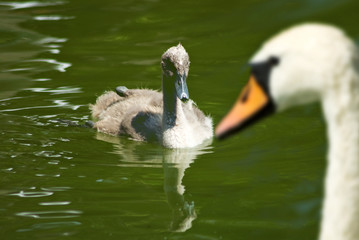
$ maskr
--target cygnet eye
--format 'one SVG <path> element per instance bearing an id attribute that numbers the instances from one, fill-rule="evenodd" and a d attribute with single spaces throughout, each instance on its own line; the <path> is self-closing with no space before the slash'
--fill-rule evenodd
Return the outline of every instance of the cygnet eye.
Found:
<path id="1" fill-rule="evenodd" d="M 176 69 L 174 65 L 173 64 L 170 59 L 163 59 L 161 62 L 162 68 L 165 74 L 170 77 L 174 76 L 174 74 L 176 71 Z"/>
<path id="2" fill-rule="evenodd" d="M 166 71 L 168 76 L 172 77 L 174 74 L 171 70 L 168 70 Z"/>

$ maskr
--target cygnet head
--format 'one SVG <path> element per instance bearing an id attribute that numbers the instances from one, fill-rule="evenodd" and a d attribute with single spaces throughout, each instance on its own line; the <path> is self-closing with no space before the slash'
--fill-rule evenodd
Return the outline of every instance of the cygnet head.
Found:
<path id="1" fill-rule="evenodd" d="M 350 76 L 357 74 L 358 68 L 358 52 L 354 44 L 342 31 L 335 27 L 322 24 L 303 24 L 291 28 L 278 34 L 265 43 L 250 61 L 251 73 L 250 79 L 232 109 L 216 128 L 216 134 L 218 138 L 223 138 L 274 112 L 283 110 L 293 106 L 308 103 L 319 100 L 323 102 L 340 90 L 334 90 L 354 85 L 353 80 Z"/>
<path id="2" fill-rule="evenodd" d="M 163 92 L 170 93 L 175 91 L 178 98 L 183 101 L 187 101 L 189 99 L 189 95 L 187 86 L 186 81 L 188 75 L 189 69 L 189 65 L 190 63 L 188 54 L 182 45 L 178 43 L 178 45 L 170 48 L 162 55 L 161 62 L 162 69 L 163 75 Z"/>

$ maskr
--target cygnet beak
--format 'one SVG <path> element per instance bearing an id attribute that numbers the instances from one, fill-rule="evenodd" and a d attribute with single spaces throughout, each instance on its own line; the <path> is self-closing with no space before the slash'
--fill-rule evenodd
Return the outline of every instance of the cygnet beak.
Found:
<path id="1" fill-rule="evenodd" d="M 186 76 L 185 74 L 181 75 L 182 74 L 177 73 L 175 85 L 177 97 L 182 101 L 185 102 L 188 100 L 189 100 L 189 94 L 186 82 Z"/>

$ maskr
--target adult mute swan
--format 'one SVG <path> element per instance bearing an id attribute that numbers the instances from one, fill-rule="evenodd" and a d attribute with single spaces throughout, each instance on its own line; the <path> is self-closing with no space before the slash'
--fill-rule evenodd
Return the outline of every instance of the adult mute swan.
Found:
<path id="1" fill-rule="evenodd" d="M 324 240 L 359 240 L 359 57 L 358 50 L 355 45 L 342 31 L 335 27 L 321 24 L 303 24 L 289 29 L 280 33 L 265 43 L 250 61 L 251 71 L 250 79 L 231 110 L 218 125 L 215 132 L 218 138 L 224 138 L 265 116 L 275 112 L 281 111 L 296 105 L 303 104 L 320 100 L 327 125 L 327 132 L 329 140 L 329 150 L 325 186 L 325 193 L 323 206 L 321 227 L 319 239 Z"/>
<path id="2" fill-rule="evenodd" d="M 193 101 L 189 99 L 189 95 L 186 83 L 190 63 L 188 54 L 182 45 L 178 44 L 177 46 L 169 48 L 162 56 L 161 60 L 162 72 L 162 88 L 163 94 L 157 91 L 145 89 L 132 89 L 130 90 L 123 86 L 116 89 L 117 93 L 111 91 L 104 94 L 99 97 L 94 105 L 90 106 L 93 118 L 99 120 L 93 125 L 98 131 L 114 135 L 126 135 L 136 140 L 147 141 L 155 141 L 161 143 L 164 147 L 171 148 L 185 148 L 197 146 L 207 139 L 211 138 L 213 134 L 212 119 L 199 110 Z"/>

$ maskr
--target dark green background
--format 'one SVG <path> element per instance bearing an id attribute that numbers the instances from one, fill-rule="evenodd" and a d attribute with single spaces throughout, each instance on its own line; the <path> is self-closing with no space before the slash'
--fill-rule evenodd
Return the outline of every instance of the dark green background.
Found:
<path id="1" fill-rule="evenodd" d="M 85 128 L 69 127 L 59 123 L 56 119 L 68 119 L 83 122 L 89 118 L 88 104 L 93 103 L 100 94 L 119 85 L 159 89 L 161 85 L 160 57 L 166 49 L 181 42 L 190 54 L 191 66 L 188 82 L 190 96 L 203 111 L 211 115 L 216 125 L 231 106 L 249 75 L 246 63 L 265 40 L 277 32 L 296 23 L 316 21 L 331 23 L 341 27 L 358 43 L 359 39 L 359 1 L 316 0 L 188 1 L 73 0 L 72 1 L 0 2 L 0 239 L 140 239 L 209 239 L 299 239 L 316 239 L 318 234 L 326 160 L 326 148 L 325 125 L 318 104 L 295 108 L 267 119 L 224 142 L 215 141 L 200 152 L 167 151 L 156 145 L 136 142 L 123 138 L 110 137 Z M 176 213 L 172 208 L 181 208 L 181 201 L 193 206 L 197 217 L 186 232 L 174 232 L 169 228 Z M 176 178 L 185 188 L 184 196 L 178 195 L 174 205 L 169 204 L 168 186 L 176 190 Z"/>

